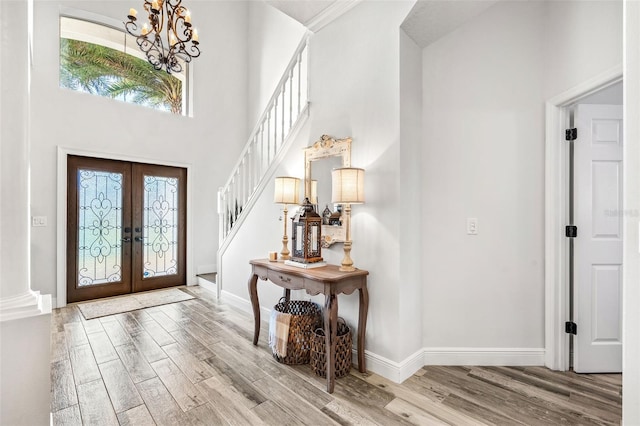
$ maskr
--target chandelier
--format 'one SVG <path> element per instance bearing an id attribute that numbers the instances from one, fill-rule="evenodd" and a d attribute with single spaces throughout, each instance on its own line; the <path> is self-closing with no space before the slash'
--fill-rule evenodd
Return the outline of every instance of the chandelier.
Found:
<path id="1" fill-rule="evenodd" d="M 148 15 L 148 22 L 144 23 L 139 33 L 137 33 L 138 27 L 137 22 L 137 11 L 131 7 L 128 16 L 128 20 L 125 24 L 126 31 L 136 38 L 137 44 L 146 55 L 148 60 L 156 70 L 160 70 L 164 67 L 168 73 L 181 73 L 183 68 L 183 63 L 189 63 L 192 59 L 200 55 L 199 42 L 197 30 L 192 27 L 191 15 L 188 9 L 181 5 L 182 0 L 144 0 L 144 8 Z M 161 34 L 166 25 L 166 35 Z"/>

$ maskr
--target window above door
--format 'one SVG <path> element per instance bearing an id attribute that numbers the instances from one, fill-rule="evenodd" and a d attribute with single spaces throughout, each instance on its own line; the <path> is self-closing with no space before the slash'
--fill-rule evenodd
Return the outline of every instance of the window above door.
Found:
<path id="1" fill-rule="evenodd" d="M 163 71 L 154 69 L 139 49 L 134 38 L 123 31 L 110 25 L 70 16 L 60 16 L 60 62 L 59 81 L 60 87 L 110 98 L 184 116 L 188 115 L 188 105 L 189 65 L 184 63 L 182 72 L 169 74 Z"/>

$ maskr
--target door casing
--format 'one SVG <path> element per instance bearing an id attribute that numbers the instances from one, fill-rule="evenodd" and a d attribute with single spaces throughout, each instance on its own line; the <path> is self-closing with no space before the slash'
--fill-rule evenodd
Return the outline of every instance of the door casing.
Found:
<path id="1" fill-rule="evenodd" d="M 567 107 L 587 96 L 623 80 L 623 68 L 620 64 L 581 84 L 548 100 L 545 105 L 546 118 L 545 133 L 545 366 L 553 370 L 567 371 L 569 367 L 569 339 L 564 330 L 564 323 L 568 317 L 569 290 L 566 284 L 568 279 L 568 243 L 564 233 L 564 228 L 568 215 L 568 175 L 566 166 L 568 158 L 568 147 L 564 140 L 564 132 L 569 122 L 569 112 Z"/>
<path id="2" fill-rule="evenodd" d="M 188 176 L 192 176 L 193 165 L 189 163 L 173 162 L 159 159 L 135 157 L 112 153 L 91 151 L 58 146 L 57 155 L 57 176 L 56 243 L 56 287 L 57 293 L 52 305 L 58 308 L 66 306 L 67 294 L 66 281 L 67 277 L 66 252 L 67 243 L 66 230 L 67 208 L 67 155 L 73 155 L 133 162 L 153 164 L 185 168 Z M 186 266 L 186 284 L 189 286 L 198 284 L 193 263 L 193 236 L 194 232 L 193 225 L 193 179 L 187 179 L 187 193 Z"/>

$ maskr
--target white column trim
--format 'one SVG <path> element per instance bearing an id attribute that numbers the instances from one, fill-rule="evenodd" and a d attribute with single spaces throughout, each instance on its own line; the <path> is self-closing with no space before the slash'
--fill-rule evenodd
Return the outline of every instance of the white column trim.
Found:
<path id="1" fill-rule="evenodd" d="M 32 291 L 30 290 L 21 294 L 6 298 L 0 299 L 0 322 L 7 321 L 36 316 L 43 314 L 50 314 L 52 308 L 51 299 L 51 295 L 41 295 L 39 291 Z"/>

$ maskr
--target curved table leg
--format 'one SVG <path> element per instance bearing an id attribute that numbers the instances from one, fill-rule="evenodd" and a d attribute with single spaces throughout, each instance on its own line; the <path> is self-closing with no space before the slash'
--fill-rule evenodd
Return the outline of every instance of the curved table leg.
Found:
<path id="1" fill-rule="evenodd" d="M 248 282 L 248 288 L 252 305 L 254 317 L 254 333 L 253 344 L 256 345 L 258 344 L 259 335 L 260 331 L 260 308 L 258 298 L 257 289 L 257 285 L 258 275 L 252 273 L 252 275 Z"/>
<path id="2" fill-rule="evenodd" d="M 365 343 L 366 327 L 369 299 L 366 283 L 359 289 L 359 311 L 358 334 L 357 351 L 358 349 L 358 368 L 361 373 L 366 373 L 365 358 Z"/>
<path id="3" fill-rule="evenodd" d="M 327 393 L 333 393 L 335 384 L 335 361 L 336 353 L 337 331 L 337 320 L 338 302 L 335 294 L 330 294 L 325 296 L 324 324 L 325 328 L 325 345 L 326 351 L 325 355 L 326 363 Z"/>

